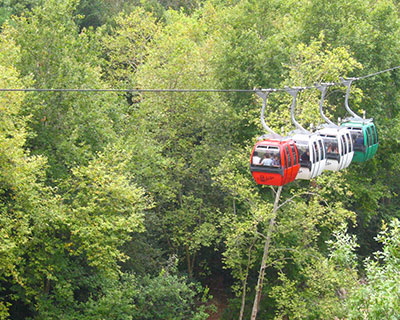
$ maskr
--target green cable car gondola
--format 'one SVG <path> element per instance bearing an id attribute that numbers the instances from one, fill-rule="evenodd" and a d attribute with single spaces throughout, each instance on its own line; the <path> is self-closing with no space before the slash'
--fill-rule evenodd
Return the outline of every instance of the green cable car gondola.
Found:
<path id="1" fill-rule="evenodd" d="M 378 135 L 373 119 L 365 119 L 360 117 L 351 110 L 348 105 L 348 101 L 350 92 L 350 87 L 353 80 L 356 79 L 342 79 L 342 82 L 347 86 L 347 90 L 345 100 L 345 105 L 346 109 L 353 117 L 346 118 L 340 126 L 345 127 L 350 130 L 353 142 L 354 154 L 352 161 L 355 162 L 364 162 L 372 158 L 376 154 L 378 147 L 379 142 Z"/>

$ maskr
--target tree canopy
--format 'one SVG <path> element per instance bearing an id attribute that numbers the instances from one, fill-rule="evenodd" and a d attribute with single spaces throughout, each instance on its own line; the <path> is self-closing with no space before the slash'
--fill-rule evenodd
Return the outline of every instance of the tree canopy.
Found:
<path id="1" fill-rule="evenodd" d="M 353 110 L 374 119 L 380 139 L 376 157 L 338 172 L 326 172 L 310 181 L 298 180 L 283 187 L 278 210 L 273 211 L 276 188 L 255 184 L 249 171 L 249 157 L 256 138 L 265 133 L 259 119 L 261 100 L 252 92 L 41 92 L 0 91 L 0 319 L 207 319 L 212 315 L 217 319 L 250 318 L 266 237 L 270 242 L 258 315 L 261 319 L 399 319 L 399 187 L 400 78 L 398 69 L 353 81 L 349 102 Z M 48 0 L 0 1 L 0 88 L 73 89 L 235 89 L 307 87 L 297 99 L 296 117 L 307 129 L 322 123 L 318 107 L 321 92 L 313 84 L 373 74 L 400 65 L 400 3 L 392 0 L 363 1 L 203 0 L 134 0 L 124 1 Z M 289 133 L 294 128 L 290 118 L 291 96 L 283 91 L 270 93 L 266 110 L 266 122 L 277 132 Z M 329 86 L 324 106 L 329 119 L 345 118 L 345 86 Z"/>

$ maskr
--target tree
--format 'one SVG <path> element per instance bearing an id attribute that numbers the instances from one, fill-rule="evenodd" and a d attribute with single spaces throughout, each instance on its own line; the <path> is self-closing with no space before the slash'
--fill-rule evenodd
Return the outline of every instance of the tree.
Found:
<path id="1" fill-rule="evenodd" d="M 120 13 L 115 19 L 115 27 L 112 27 L 109 34 L 105 34 L 100 37 L 105 58 L 104 72 L 108 81 L 113 87 L 128 88 L 133 88 L 137 86 L 137 82 L 135 74 L 139 66 L 145 62 L 153 39 L 158 37 L 161 28 L 155 17 L 150 13 L 139 7 L 132 11 L 128 14 L 124 13 Z M 106 33 L 105 27 L 100 33 Z"/>
<path id="2" fill-rule="evenodd" d="M 135 135 L 130 137 L 129 145 L 136 146 L 143 145 L 144 147 L 135 158 L 132 168 L 141 181 L 152 193 L 157 202 L 156 209 L 163 232 L 163 237 L 168 245 L 168 250 L 180 256 L 185 263 L 189 274 L 193 274 L 200 249 L 213 246 L 218 239 L 219 208 L 222 195 L 213 186 L 210 177 L 210 169 L 216 165 L 229 146 L 229 136 L 232 131 L 230 125 L 233 121 L 232 112 L 219 98 L 217 94 L 189 94 L 179 97 L 167 94 L 154 94 L 143 96 L 137 111 L 133 125 L 138 128 Z M 181 13 L 169 11 L 167 17 L 167 25 L 162 33 L 153 40 L 145 63 L 139 66 L 136 77 L 140 87 L 155 88 L 200 88 L 213 87 L 212 70 L 208 62 L 212 53 L 213 43 L 203 28 L 205 22 L 200 19 L 186 17 Z"/>
<path id="3" fill-rule="evenodd" d="M 281 271 L 278 275 L 279 283 L 272 288 L 271 295 L 275 299 L 277 306 L 276 316 L 275 319 L 282 319 L 289 318 L 293 319 L 334 318 L 342 318 L 347 316 L 346 304 L 350 292 L 356 287 L 358 282 L 357 267 L 358 261 L 355 251 L 358 246 L 356 242 L 356 237 L 348 234 L 345 224 L 334 231 L 332 239 L 328 240 L 329 253 L 326 257 L 318 250 L 309 250 L 308 257 L 304 257 L 298 266 L 301 276 L 291 279 Z"/>
<path id="4" fill-rule="evenodd" d="M 268 297 L 278 283 L 287 279 L 292 284 L 301 279 L 313 268 L 326 268 L 315 264 L 324 250 L 321 245 L 340 224 L 354 218 L 354 213 L 346 209 L 346 195 L 350 195 L 349 184 L 340 173 L 331 174 L 327 173 L 315 179 L 311 185 L 308 181 L 299 181 L 285 187 L 282 196 L 282 204 L 272 207 L 274 194 L 266 193 L 265 187 L 254 188 L 247 168 L 248 156 L 242 148 L 241 150 L 232 154 L 236 161 L 231 161 L 229 157 L 221 161 L 215 178 L 235 201 L 237 209 L 236 213 L 229 222 L 226 230 L 227 248 L 225 256 L 227 266 L 233 269 L 233 274 L 241 283 L 236 288 L 241 289 L 243 315 L 246 291 L 246 287 L 254 281 L 254 267 L 261 260 L 260 272 L 252 315 L 254 320 L 261 302 L 260 316 L 271 317 L 274 312 L 272 300 L 263 303 L 262 298 Z M 324 82 L 335 78 L 358 65 L 344 48 L 322 50 L 322 41 L 316 40 L 308 46 L 300 44 L 290 61 L 294 64 L 288 65 L 290 78 L 280 86 L 297 84 L 304 85 L 314 79 Z M 288 109 L 290 95 L 280 96 L 276 100 L 282 99 L 279 106 L 269 104 L 268 117 L 269 124 L 273 127 L 290 122 Z M 319 95 L 316 90 L 301 97 L 298 108 L 302 114 L 311 115 L 310 118 L 300 117 L 307 128 L 307 122 L 318 116 Z M 310 313 L 325 313 L 317 308 L 316 295 L 311 303 L 315 308 L 310 308 Z M 263 293 L 259 289 L 266 272 L 269 280 L 265 285 Z M 326 287 L 320 290 L 320 295 L 331 296 L 330 288 Z M 289 307 L 281 313 L 295 315 L 288 311 Z M 286 133 L 291 129 L 286 127 Z M 304 266 L 310 266 L 310 270 Z"/>
<path id="5" fill-rule="evenodd" d="M 70 238 L 71 254 L 83 254 L 87 257 L 89 265 L 106 272 L 109 276 L 118 270 L 117 262 L 125 260 L 124 254 L 119 249 L 124 242 L 128 241 L 132 233 L 143 231 L 143 211 L 149 208 L 150 204 L 142 189 L 134 185 L 126 174 L 127 157 L 124 151 L 111 148 L 105 154 L 100 154 L 86 166 L 74 168 L 72 177 L 65 182 L 63 196 L 69 212 L 69 217 L 66 222 L 70 227 Z"/>
<path id="6" fill-rule="evenodd" d="M 42 213 L 48 211 L 47 206 L 51 204 L 48 190 L 43 183 L 46 160 L 42 157 L 32 156 L 26 149 L 27 129 L 27 118 L 21 115 L 21 108 L 23 97 L 23 93 L 1 93 L 0 98 L 1 111 L 0 128 L 0 180 L 1 184 L 0 191 L 0 240 L 1 244 L 0 257 L 0 286 L 1 290 L 0 309 L 0 318 L 4 319 L 8 316 L 14 300 L 18 300 L 21 296 L 15 295 L 14 287 L 24 288 L 28 280 L 21 269 L 21 261 L 27 260 L 25 247 L 31 242 L 34 227 L 32 222 L 37 222 Z M 10 40 L 4 32 L 0 37 L 0 44 L 3 49 L 0 53 L 0 68 L 3 76 L 0 80 L 0 87 L 4 88 L 11 87 L 22 87 L 30 79 L 22 79 L 19 73 L 13 66 L 14 62 L 20 60 L 20 53 L 14 41 Z"/>
<path id="7" fill-rule="evenodd" d="M 29 144 L 34 153 L 44 155 L 48 158 L 49 168 L 49 179 L 53 181 L 59 178 L 67 176 L 70 168 L 88 161 L 95 152 L 99 151 L 116 138 L 115 130 L 120 123 L 123 106 L 117 96 L 104 94 L 96 95 L 89 95 L 78 93 L 47 93 L 40 94 L 35 93 L 26 97 L 24 103 L 23 110 L 26 115 L 30 115 L 30 127 L 34 134 L 29 140 Z M 34 86 L 38 88 L 104 88 L 105 84 L 100 79 L 99 60 L 96 55 L 97 49 L 89 33 L 79 33 L 73 14 L 77 1 L 66 1 L 62 3 L 55 1 L 46 1 L 43 6 L 35 7 L 31 13 L 21 17 L 16 17 L 12 26 L 8 26 L 8 34 L 13 37 L 21 49 L 21 58 L 16 65 L 22 76 L 28 75 L 32 78 Z"/>
<path id="8" fill-rule="evenodd" d="M 298 5 L 287 1 L 274 1 L 255 3 L 251 1 L 240 1 L 234 6 L 226 6 L 217 11 L 215 23 L 217 27 L 215 32 L 217 41 L 215 54 L 211 62 L 214 68 L 218 87 L 225 89 L 234 89 L 238 88 L 249 89 L 256 87 L 268 88 L 277 87 L 287 74 L 283 64 L 288 61 L 291 49 L 296 43 L 296 33 L 298 32 L 291 13 Z M 259 109 L 254 107 L 254 101 L 252 96 L 241 93 L 226 95 L 226 100 L 231 104 L 240 119 L 231 140 L 240 144 L 257 134 L 257 128 L 252 119 L 258 116 Z"/>
<path id="9" fill-rule="evenodd" d="M 130 240 L 135 233 L 143 231 L 143 214 L 151 205 L 144 192 L 130 181 L 125 171 L 126 161 L 122 151 L 110 148 L 104 153 L 100 154 L 87 165 L 73 169 L 73 176 L 60 185 L 60 196 L 51 198 L 45 204 L 48 209 L 31 214 L 28 218 L 34 221 L 30 231 L 30 241 L 19 245 L 19 249 L 24 253 L 24 258 L 18 261 L 17 267 L 24 281 L 15 289 L 19 303 L 29 303 L 28 312 L 43 318 L 58 317 L 62 314 L 68 317 L 77 319 L 82 312 L 82 305 L 90 299 L 97 299 L 105 294 L 110 281 L 118 282 L 120 273 L 119 263 L 128 258 L 121 250 L 122 245 Z"/>
<path id="10" fill-rule="evenodd" d="M 12 15 L 16 15 L 18 16 L 30 10 L 41 3 L 41 0 L 4 0 L 0 2 L 0 26 L 4 24 L 7 20 L 11 18 Z"/>
<path id="11" fill-rule="evenodd" d="M 382 250 L 375 252 L 374 259 L 366 259 L 365 262 L 366 277 L 361 280 L 357 289 L 352 292 L 347 301 L 348 313 L 347 315 L 349 319 L 377 319 L 382 318 L 393 319 L 399 317 L 400 313 L 400 308 L 399 297 L 400 293 L 398 283 L 400 274 L 399 266 L 400 238 L 399 229 L 400 225 L 399 221 L 396 217 L 389 224 L 383 223 L 381 231 L 375 239 L 383 245 Z"/>

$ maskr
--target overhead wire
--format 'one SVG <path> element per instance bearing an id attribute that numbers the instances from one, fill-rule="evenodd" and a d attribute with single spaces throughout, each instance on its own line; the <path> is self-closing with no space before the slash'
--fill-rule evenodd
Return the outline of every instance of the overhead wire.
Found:
<path id="1" fill-rule="evenodd" d="M 90 88 L 86 89 L 58 88 L 54 89 L 55 88 L 0 88 L 0 93 L 1 91 L 22 92 L 135 92 L 139 93 L 152 92 L 184 92 L 182 93 L 189 92 L 253 92 L 256 90 L 244 89 L 94 89 Z"/>
<path id="2" fill-rule="evenodd" d="M 354 80 L 359 80 L 364 79 L 366 78 L 375 76 L 380 74 L 383 73 L 395 70 L 400 68 L 400 66 L 395 66 L 397 67 L 394 67 L 380 71 L 365 76 L 357 77 L 359 78 L 354 78 Z"/>
<path id="3" fill-rule="evenodd" d="M 138 88 L 124 89 L 119 89 L 113 88 L 109 89 L 83 88 L 0 88 L 0 92 L 113 92 L 136 93 L 194 93 L 205 92 L 228 93 L 253 93 L 259 91 L 271 92 L 280 91 L 285 91 L 287 88 L 248 89 L 163 89 L 159 88 L 153 89 L 142 89 Z M 383 73 L 392 71 L 400 68 L 400 66 L 397 66 L 390 68 L 373 73 L 364 76 L 347 78 L 350 80 L 354 81 L 376 76 Z M 318 84 L 302 87 L 292 87 L 301 90 L 314 89 L 318 87 Z M 332 82 L 330 83 L 322 83 L 327 86 L 342 86 L 343 82 Z"/>

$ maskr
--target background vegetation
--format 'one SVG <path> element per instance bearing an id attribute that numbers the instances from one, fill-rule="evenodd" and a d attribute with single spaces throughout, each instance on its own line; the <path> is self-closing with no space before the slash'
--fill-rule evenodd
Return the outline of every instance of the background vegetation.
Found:
<path id="1" fill-rule="evenodd" d="M 249 318 L 275 190 L 254 183 L 247 167 L 252 146 L 263 131 L 259 122 L 260 100 L 248 93 L 109 93 L 0 92 L 0 319 L 207 319 L 213 312 L 212 303 L 219 306 L 219 319 Z M 136 0 L 120 1 L 98 0 L 6 0 L 0 1 L 0 88 L 204 88 L 245 89 L 311 85 L 316 82 L 338 82 L 340 77 L 361 76 L 400 65 L 400 4 L 394 0 L 262 0 Z M 400 202 L 399 197 L 400 77 L 397 70 L 354 82 L 350 102 L 353 109 L 375 119 L 380 137 L 379 151 L 372 161 L 352 165 L 342 172 L 326 173 L 312 181 L 297 181 L 283 188 L 282 203 L 274 229 L 259 319 L 396 319 L 400 317 Z M 270 96 L 267 121 L 273 129 L 292 130 L 289 113 L 290 95 L 276 92 Z M 302 125 L 318 124 L 319 90 L 307 90 L 299 96 L 298 117 Z M 345 87 L 329 88 L 327 106 L 332 119 L 345 116 L 344 99 Z"/>

